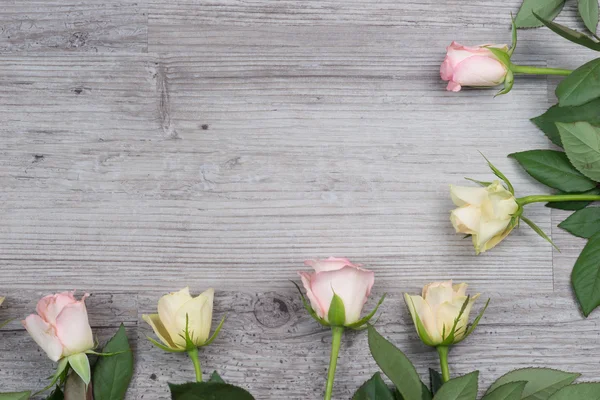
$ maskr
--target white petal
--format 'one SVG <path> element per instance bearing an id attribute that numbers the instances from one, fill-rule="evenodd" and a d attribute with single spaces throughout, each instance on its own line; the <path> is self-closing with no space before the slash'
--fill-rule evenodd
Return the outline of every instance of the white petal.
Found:
<path id="1" fill-rule="evenodd" d="M 472 206 L 464 206 L 451 211 L 451 221 L 457 233 L 461 233 L 470 234 L 476 233 L 479 229 L 480 222 L 481 216 L 481 211 L 478 207 Z"/>
<path id="2" fill-rule="evenodd" d="M 482 201 L 488 197 L 488 192 L 486 188 L 480 187 L 471 187 L 457 186 L 451 185 L 450 189 L 452 200 L 456 206 L 473 205 L 479 205 Z"/>
<path id="3" fill-rule="evenodd" d="M 189 322 L 188 330 L 193 342 L 198 346 L 202 345 L 208 340 L 210 332 L 212 320 L 213 309 L 214 289 L 211 288 L 184 304 L 177 312 L 177 324 L 185 333 L 186 315 L 188 316 Z"/>
<path id="4" fill-rule="evenodd" d="M 184 327 L 182 328 L 177 325 L 176 318 L 177 312 L 184 304 L 192 299 L 188 287 L 187 287 L 179 291 L 170 293 L 161 297 L 158 302 L 158 313 L 161 321 L 169 333 L 172 340 L 178 345 L 182 339 L 184 344 L 186 342 L 181 337 Z"/>

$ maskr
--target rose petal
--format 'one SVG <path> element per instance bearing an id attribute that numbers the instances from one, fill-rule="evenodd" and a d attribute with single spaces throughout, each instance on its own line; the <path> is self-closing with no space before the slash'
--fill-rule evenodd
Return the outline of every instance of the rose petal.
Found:
<path id="1" fill-rule="evenodd" d="M 30 314 L 22 323 L 27 331 L 34 340 L 46 353 L 51 360 L 56 362 L 63 356 L 63 347 L 60 341 L 56 335 L 53 327 L 42 319 L 41 317 L 35 314 Z"/>
<path id="2" fill-rule="evenodd" d="M 186 287 L 177 292 L 172 292 L 161 297 L 158 302 L 158 313 L 161 321 L 169 333 L 171 340 L 176 343 L 179 344 L 182 340 L 180 335 L 184 332 L 177 325 L 176 316 L 178 311 L 184 304 L 192 299 L 188 287 Z"/>
<path id="3" fill-rule="evenodd" d="M 167 347 L 175 349 L 177 347 L 170 338 L 168 331 L 162 323 L 158 314 L 153 314 L 147 315 L 146 313 L 142 315 L 143 320 L 147 322 L 152 328 L 157 337 L 164 343 Z"/>
<path id="4" fill-rule="evenodd" d="M 73 354 L 81 353 L 91 349 L 95 346 L 91 328 L 89 324 L 86 307 L 84 301 L 85 297 L 81 301 L 65 306 L 56 319 L 56 335 L 64 346 L 63 355 L 66 356 Z"/>
<path id="5" fill-rule="evenodd" d="M 188 328 L 190 337 L 195 344 L 199 346 L 204 344 L 208 340 L 210 332 L 212 320 L 214 295 L 214 289 L 210 288 L 198 296 L 187 302 L 177 311 L 176 319 L 176 323 L 182 332 L 185 332 L 186 320 L 187 313 L 189 323 Z M 174 340 L 179 343 L 180 337 Z M 185 339 L 182 343 L 185 344 Z"/>

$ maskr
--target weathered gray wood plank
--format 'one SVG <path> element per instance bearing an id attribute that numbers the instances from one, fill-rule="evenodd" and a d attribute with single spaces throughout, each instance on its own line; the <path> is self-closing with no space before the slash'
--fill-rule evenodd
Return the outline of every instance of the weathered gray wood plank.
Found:
<path id="1" fill-rule="evenodd" d="M 0 53 L 45 52 L 113 52 L 117 51 L 142 52 L 147 51 L 147 10 L 143 0 L 96 0 L 83 2 L 79 1 L 47 0 L 26 1 L 16 0 L 3 0 L 0 12 Z"/>
<path id="2" fill-rule="evenodd" d="M 167 399 L 167 381 L 182 382 L 192 377 L 191 364 L 184 355 L 165 354 L 144 340 L 150 332 L 140 315 L 152 311 L 161 293 L 189 285 L 197 291 L 213 285 L 217 290 L 215 322 L 225 313 L 229 317 L 221 339 L 201 352 L 205 373 L 217 368 L 227 380 L 248 388 L 259 399 L 304 399 L 321 397 L 329 349 L 329 335 L 305 314 L 290 283 L 306 258 L 343 254 L 376 270 L 376 295 L 389 292 L 378 327 L 414 359 L 422 375 L 435 363 L 435 355 L 418 342 L 401 298 L 401 291 L 415 291 L 427 281 L 451 278 L 472 283 L 475 289 L 492 297 L 492 305 L 474 337 L 451 353 L 455 374 L 481 369 L 483 387 L 511 368 L 544 365 L 583 373 L 586 380 L 598 379 L 598 316 L 583 321 L 570 292 L 568 275 L 582 243 L 554 227 L 564 215 L 536 205 L 528 213 L 563 249 L 559 254 L 524 225 L 491 253 L 475 257 L 468 241 L 454 234 L 448 220 L 448 184 L 465 182 L 463 176 L 490 179 L 479 149 L 509 176 L 521 195 L 546 192 L 505 156 L 510 152 L 550 146 L 544 136 L 527 120 L 550 106 L 556 79 L 518 78 L 512 93 L 493 99 L 494 90 L 473 90 L 447 94 L 437 72 L 446 46 L 453 40 L 469 43 L 509 41 L 509 13 L 517 11 L 520 1 L 291 1 L 129 1 L 60 2 L 7 2 L 0 11 L 0 263 L 2 274 L 1 294 L 9 297 L 0 310 L 0 319 L 28 315 L 41 295 L 57 290 L 77 288 L 94 292 L 88 306 L 92 323 L 102 342 L 124 321 L 134 345 L 137 364 L 129 399 Z M 15 321 L 0 331 L 0 390 L 22 389 L 23 381 L 41 388 L 53 366 Z M 521 31 L 516 63 L 573 67 L 594 56 L 542 29 Z M 375 370 L 363 333 L 346 335 L 336 385 L 336 398 L 347 398 Z M 575 3 L 570 1 L 557 21 L 580 28 Z"/>

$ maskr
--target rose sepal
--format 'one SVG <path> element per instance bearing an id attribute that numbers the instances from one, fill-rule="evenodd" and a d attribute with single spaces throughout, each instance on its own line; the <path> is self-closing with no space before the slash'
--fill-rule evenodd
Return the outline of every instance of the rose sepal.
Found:
<path id="1" fill-rule="evenodd" d="M 334 292 L 330 305 L 328 312 L 328 316 L 329 324 L 334 327 L 344 327 L 346 318 L 345 306 L 343 300 Z"/>

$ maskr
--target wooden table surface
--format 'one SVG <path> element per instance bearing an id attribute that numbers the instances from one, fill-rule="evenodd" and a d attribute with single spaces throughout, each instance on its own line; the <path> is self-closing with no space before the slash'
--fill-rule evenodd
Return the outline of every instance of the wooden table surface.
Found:
<path id="1" fill-rule="evenodd" d="M 307 316 L 291 283 L 307 258 L 346 256 L 376 271 L 375 297 L 388 292 L 377 327 L 412 358 L 424 377 L 437 355 L 419 342 L 402 299 L 403 291 L 416 292 L 429 281 L 447 279 L 466 282 L 493 302 L 476 333 L 451 353 L 452 371 L 457 374 L 480 369 L 482 387 L 514 367 L 546 366 L 583 373 L 583 380 L 600 379 L 600 312 L 583 320 L 568 284 L 571 268 L 584 243 L 555 227 L 567 213 L 535 205 L 528 209 L 529 216 L 546 231 L 563 251 L 559 253 L 524 225 L 490 253 L 475 257 L 470 241 L 455 234 L 449 221 L 449 184 L 468 184 L 462 177 L 490 179 L 481 151 L 512 179 L 519 195 L 547 192 L 505 155 L 518 151 L 552 146 L 529 120 L 553 104 L 556 78 L 517 78 L 512 93 L 494 99 L 495 89 L 447 92 L 438 72 L 446 47 L 453 39 L 468 44 L 510 41 L 510 13 L 518 10 L 521 1 L 471 0 L 213 0 L 3 0 L 0 11 L 0 294 L 7 296 L 0 319 L 17 318 L 0 331 L 0 391 L 42 388 L 54 365 L 26 334 L 18 321 L 33 310 L 40 295 L 71 289 L 93 294 L 87 303 L 92 325 L 102 342 L 124 322 L 135 347 L 136 369 L 128 399 L 168 399 L 167 383 L 193 379 L 193 366 L 185 356 L 161 352 L 144 338 L 152 332 L 140 316 L 153 311 L 161 294 L 189 285 L 194 294 L 212 286 L 216 289 L 214 320 L 229 317 L 219 339 L 200 353 L 205 371 L 219 370 L 226 380 L 249 389 L 257 399 L 321 399 L 329 355 L 330 334 Z M 521 31 L 514 62 L 540 66 L 576 67 L 595 55 L 543 29 Z M 345 335 L 336 381 L 335 398 L 346 399 L 376 370 L 363 332 Z M 580 28 L 575 2 L 569 1 L 557 22 Z"/>

